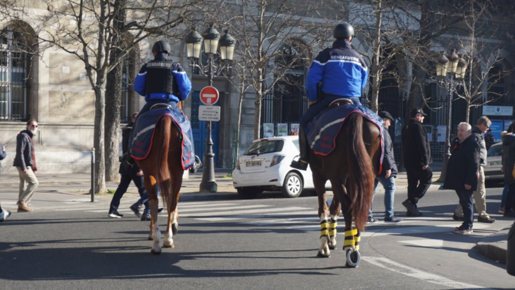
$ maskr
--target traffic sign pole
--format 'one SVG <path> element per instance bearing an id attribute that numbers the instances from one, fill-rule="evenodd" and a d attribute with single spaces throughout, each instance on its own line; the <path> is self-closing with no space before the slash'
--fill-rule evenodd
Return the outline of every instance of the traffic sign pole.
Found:
<path id="1" fill-rule="evenodd" d="M 212 121 L 208 121 L 207 125 L 208 127 L 208 134 L 206 142 L 206 151 L 204 155 L 204 164 L 203 171 L 202 180 L 199 186 L 199 192 L 217 192 L 217 184 L 215 178 L 214 165 L 214 157 L 215 155 L 212 148 L 214 144 L 212 140 Z M 218 101 L 219 97 L 219 93 L 217 89 L 212 86 L 212 75 L 210 70 L 209 74 L 210 78 L 209 82 L 209 86 L 202 89 L 200 94 L 200 98 L 201 102 L 209 106 L 213 105 Z"/>

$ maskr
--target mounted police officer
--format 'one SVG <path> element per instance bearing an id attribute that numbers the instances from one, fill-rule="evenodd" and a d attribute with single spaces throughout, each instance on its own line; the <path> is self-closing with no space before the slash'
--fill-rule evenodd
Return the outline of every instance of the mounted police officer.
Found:
<path id="1" fill-rule="evenodd" d="M 145 96 L 146 104 L 141 110 L 139 115 L 141 115 L 149 110 L 154 105 L 160 103 L 170 105 L 173 109 L 177 109 L 177 103 L 186 99 L 190 92 L 192 87 L 191 82 L 186 73 L 180 64 L 174 62 L 169 56 L 171 49 L 170 43 L 164 40 L 159 40 L 152 46 L 152 52 L 154 56 L 154 60 L 148 62 L 141 68 L 134 82 L 134 90 L 141 95 Z"/>
<path id="2" fill-rule="evenodd" d="M 361 105 L 359 98 L 368 78 L 368 69 L 362 57 L 350 47 L 354 34 L 354 28 L 348 23 L 345 22 L 337 25 L 334 29 L 333 35 L 336 40 L 333 44 L 332 48 L 327 48 L 320 53 L 313 62 L 308 73 L 306 85 L 306 89 L 310 105 L 309 109 L 300 120 L 299 133 L 299 138 L 300 156 L 299 161 L 293 161 L 290 166 L 302 170 L 306 170 L 309 160 L 310 148 L 306 137 L 305 130 L 306 126 L 319 112 L 328 107 L 330 103 L 337 99 L 346 98 L 350 99 L 355 105 Z M 321 95 L 319 95 L 318 88 L 319 83 L 321 83 Z"/>

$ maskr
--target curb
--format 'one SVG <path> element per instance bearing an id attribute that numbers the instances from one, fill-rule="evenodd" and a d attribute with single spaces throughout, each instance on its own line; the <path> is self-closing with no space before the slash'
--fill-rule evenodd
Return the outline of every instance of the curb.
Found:
<path id="1" fill-rule="evenodd" d="M 486 237 L 477 242 L 476 245 L 477 250 L 483 255 L 488 258 L 499 262 L 506 265 L 507 253 L 507 239 L 509 228 L 500 231 L 496 233 Z"/>

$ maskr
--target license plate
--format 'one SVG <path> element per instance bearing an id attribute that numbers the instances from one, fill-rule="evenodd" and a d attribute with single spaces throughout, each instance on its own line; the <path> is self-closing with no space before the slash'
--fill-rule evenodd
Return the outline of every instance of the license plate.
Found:
<path id="1" fill-rule="evenodd" d="M 262 161 L 255 160 L 253 161 L 246 161 L 246 167 L 260 166 L 262 165 Z"/>

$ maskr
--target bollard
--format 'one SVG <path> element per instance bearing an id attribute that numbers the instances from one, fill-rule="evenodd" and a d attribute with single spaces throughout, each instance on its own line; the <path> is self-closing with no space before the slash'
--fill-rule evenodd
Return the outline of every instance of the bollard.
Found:
<path id="1" fill-rule="evenodd" d="M 92 148 L 91 151 L 91 202 L 94 202 L 95 200 L 95 148 Z"/>
<path id="2" fill-rule="evenodd" d="M 508 234 L 507 250 L 506 265 L 507 273 L 511 275 L 515 276 L 515 222 L 514 222 Z"/>

